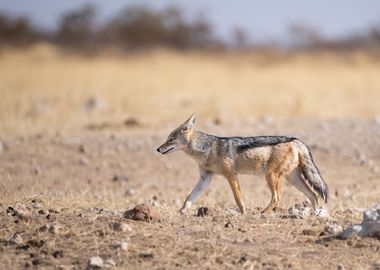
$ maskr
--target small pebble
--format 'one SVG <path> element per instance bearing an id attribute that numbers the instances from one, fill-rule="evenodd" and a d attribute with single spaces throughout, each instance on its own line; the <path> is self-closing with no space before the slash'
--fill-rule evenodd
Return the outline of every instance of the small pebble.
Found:
<path id="1" fill-rule="evenodd" d="M 9 240 L 10 243 L 15 244 L 21 244 L 23 243 L 23 239 L 19 233 L 14 233 Z"/>
<path id="2" fill-rule="evenodd" d="M 88 266 L 91 268 L 103 268 L 104 266 L 104 262 L 102 258 L 98 256 L 94 256 L 90 258 L 88 262 Z"/>
<path id="3" fill-rule="evenodd" d="M 126 251 L 128 248 L 128 242 L 118 242 L 116 243 L 115 243 L 111 246 L 115 249 L 118 249 Z"/>

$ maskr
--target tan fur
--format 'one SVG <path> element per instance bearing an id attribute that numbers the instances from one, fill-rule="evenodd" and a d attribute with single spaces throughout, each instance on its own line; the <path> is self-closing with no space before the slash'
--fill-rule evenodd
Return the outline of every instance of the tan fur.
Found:
<path id="1" fill-rule="evenodd" d="M 195 116 L 193 115 L 183 124 L 169 135 L 168 140 L 156 150 L 164 154 L 178 149 L 182 150 L 195 160 L 199 165 L 201 177 L 198 183 L 190 195 L 186 199 L 181 211 L 187 210 L 199 195 L 209 183 L 213 174 L 219 174 L 224 176 L 227 180 L 231 188 L 236 203 L 243 214 L 246 212 L 242 198 L 241 191 L 238 179 L 238 174 L 247 174 L 262 173 L 265 175 L 268 186 L 271 192 L 271 199 L 269 203 L 262 212 L 266 212 L 279 207 L 281 199 L 280 186 L 282 179 L 286 179 L 291 184 L 304 193 L 310 200 L 314 209 L 318 202 L 317 194 L 306 181 L 303 176 L 305 171 L 312 176 L 316 174 L 317 169 L 312 161 L 312 158 L 305 145 L 300 141 L 294 138 L 282 137 L 278 139 L 279 143 L 272 143 L 270 136 L 259 138 L 267 141 L 258 146 L 252 145 L 258 137 L 250 137 L 246 138 L 238 137 L 223 138 L 210 135 L 194 130 Z M 321 177 L 321 178 L 308 180 L 315 186 L 321 185 L 320 189 L 327 198 L 327 187 Z M 238 148 L 243 145 L 246 148 Z"/>

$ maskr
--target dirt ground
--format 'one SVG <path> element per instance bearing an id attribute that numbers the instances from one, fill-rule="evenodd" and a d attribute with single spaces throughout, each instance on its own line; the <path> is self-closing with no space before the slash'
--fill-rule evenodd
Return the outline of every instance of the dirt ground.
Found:
<path id="1" fill-rule="evenodd" d="M 28 136 L 8 136 L 2 138 L 2 150 L 0 154 L 0 269 L 85 269 L 91 256 L 99 256 L 104 260 L 111 258 L 119 269 L 279 269 L 380 269 L 380 238 L 357 238 L 342 240 L 330 236 L 325 229 L 326 225 L 336 224 L 344 227 L 361 221 L 363 209 L 380 203 L 379 179 L 380 175 L 380 124 L 378 119 L 368 120 L 343 119 L 326 121 L 307 119 L 280 120 L 272 118 L 262 118 L 253 120 L 229 122 L 198 119 L 200 130 L 219 135 L 290 135 L 299 137 L 311 147 L 315 159 L 330 189 L 329 218 L 312 217 L 293 218 L 287 214 L 287 208 L 302 203 L 307 199 L 298 191 L 283 181 L 282 188 L 283 199 L 280 211 L 260 215 L 260 211 L 269 201 L 270 195 L 263 176 L 241 176 L 240 181 L 248 212 L 246 216 L 239 215 L 227 182 L 221 177 L 215 177 L 210 187 L 193 206 L 187 215 L 180 215 L 177 211 L 197 180 L 197 165 L 180 151 L 163 157 L 154 151 L 165 140 L 175 123 L 157 129 L 131 124 L 122 128 L 115 128 L 106 125 L 95 128 L 86 128 L 78 133 L 36 134 Z M 161 216 L 161 221 L 143 222 L 129 220 L 122 217 L 124 211 L 139 203 L 153 204 Z M 195 215 L 199 206 L 215 208 L 214 215 L 201 217 Z M 129 242 L 126 250 L 114 248 L 114 244 L 123 241 Z M 115 228 L 115 223 L 128 224 L 130 229 Z M 14 215 L 15 208 L 21 214 Z"/>

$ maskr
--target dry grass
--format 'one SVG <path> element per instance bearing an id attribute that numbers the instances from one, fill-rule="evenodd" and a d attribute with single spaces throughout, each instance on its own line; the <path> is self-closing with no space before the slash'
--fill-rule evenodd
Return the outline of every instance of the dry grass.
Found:
<path id="1" fill-rule="evenodd" d="M 2 97 L 0 101 L 0 132 L 4 134 L 16 134 L 50 130 L 62 130 L 81 127 L 88 122 L 115 119 L 122 121 L 126 116 L 137 116 L 156 125 L 171 120 L 180 121 L 187 113 L 196 112 L 204 116 L 243 119 L 265 115 L 280 117 L 341 117 L 346 116 L 371 117 L 380 113 L 380 78 L 378 74 L 380 63 L 367 54 L 358 52 L 345 57 L 327 53 L 309 54 L 279 55 L 263 53 L 232 54 L 179 53 L 161 50 L 138 55 L 122 56 L 100 56 L 93 58 L 84 58 L 64 54 L 56 48 L 41 44 L 25 51 L 15 50 L 3 51 L 0 57 L 0 91 Z M 102 109 L 88 114 L 83 108 L 83 104 L 89 97 L 97 97 L 105 104 Z"/>

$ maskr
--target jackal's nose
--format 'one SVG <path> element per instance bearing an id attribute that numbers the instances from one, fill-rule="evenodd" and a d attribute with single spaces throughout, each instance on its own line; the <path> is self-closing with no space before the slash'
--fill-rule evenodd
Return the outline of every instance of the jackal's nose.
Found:
<path id="1" fill-rule="evenodd" d="M 156 151 L 160 153 L 161 153 L 160 148 L 157 148 Z"/>

